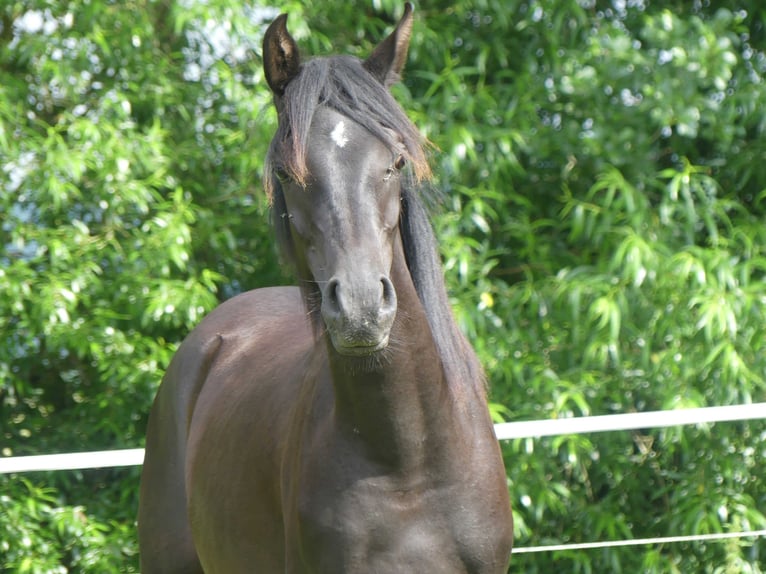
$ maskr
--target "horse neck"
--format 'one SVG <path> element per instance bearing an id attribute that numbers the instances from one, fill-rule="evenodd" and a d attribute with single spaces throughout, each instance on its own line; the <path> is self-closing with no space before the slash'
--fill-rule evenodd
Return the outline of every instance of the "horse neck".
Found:
<path id="1" fill-rule="evenodd" d="M 477 389 L 469 380 L 460 385 L 451 384 L 421 303 L 406 264 L 401 242 L 396 241 L 391 278 L 397 293 L 397 317 L 392 329 L 389 347 L 372 368 L 359 368 L 357 359 L 347 359 L 338 355 L 328 342 L 335 395 L 335 419 L 341 431 L 349 433 L 363 442 L 368 455 L 380 463 L 402 469 L 423 465 L 428 457 L 438 456 L 459 434 L 460 421 L 465 420 L 463 403 L 476 404 L 476 400 L 464 401 L 461 396 Z M 478 401 L 480 409 L 486 410 L 482 401 Z"/>

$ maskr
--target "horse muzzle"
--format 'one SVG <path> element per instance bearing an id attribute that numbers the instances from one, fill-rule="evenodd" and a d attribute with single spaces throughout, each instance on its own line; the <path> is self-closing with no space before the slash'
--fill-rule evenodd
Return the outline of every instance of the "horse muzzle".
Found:
<path id="1" fill-rule="evenodd" d="M 333 346 L 339 354 L 347 356 L 366 356 L 379 352 L 387 347 L 397 308 L 396 294 L 393 285 L 388 277 L 380 276 L 366 280 L 358 276 L 346 279 L 335 276 L 327 282 L 322 292 L 321 313 Z"/>

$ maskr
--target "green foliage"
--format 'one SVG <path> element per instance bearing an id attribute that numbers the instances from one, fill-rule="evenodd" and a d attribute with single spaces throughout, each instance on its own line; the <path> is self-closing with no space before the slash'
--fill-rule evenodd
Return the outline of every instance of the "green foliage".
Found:
<path id="1" fill-rule="evenodd" d="M 433 0 L 418 7 L 408 70 L 395 94 L 434 145 L 435 186 L 445 192 L 437 225 L 455 312 L 489 372 L 494 420 L 523 420 L 766 401 L 766 115 L 766 10 L 752 0 L 733 8 L 724 2 L 602 2 L 594 0 L 472 0 L 456 3 Z M 141 445 L 149 406 L 162 371 L 180 340 L 217 302 L 245 289 L 284 282 L 272 243 L 259 173 L 275 119 L 259 65 L 261 34 L 276 10 L 225 0 L 202 2 L 64 2 L 16 0 L 0 7 L 0 338 L 0 430 L 3 456 Z M 766 422 L 755 422 L 514 441 L 503 444 L 516 521 L 516 546 L 766 528 L 766 489 L 762 480 Z M 134 572 L 138 569 L 133 529 L 139 469 L 0 477 L 0 572 Z M 516 556 L 512 572 L 763 572 L 764 541 L 743 540 Z M 305 52 L 366 54 L 403 9 L 399 1 L 331 2 L 279 3 Z"/>
<path id="2" fill-rule="evenodd" d="M 31 574 L 48 574 L 71 572 L 138 572 L 133 568 L 125 568 L 125 559 L 136 554 L 135 544 L 131 540 L 133 536 L 131 523 L 113 521 L 101 522 L 88 515 L 83 506 L 63 506 L 51 488 L 38 487 L 24 480 L 14 485 L 0 497 L 0 507 L 3 513 L 3 520 L 0 524 L 0 547 L 3 552 L 3 571 Z M 23 504 L 16 504 L 14 500 L 23 500 Z"/>
<path id="3" fill-rule="evenodd" d="M 219 300 L 243 289 L 283 281 L 269 237 L 266 203 L 259 180 L 264 145 L 271 130 L 268 93 L 253 89 L 261 74 L 250 62 L 259 44 L 262 16 L 231 2 L 183 8 L 170 3 L 136 2 L 130 4 L 31 1 L 4 3 L 0 11 L 0 154 L 2 158 L 0 208 L 0 335 L 6 343 L 0 347 L 0 429 L 4 456 L 141 446 L 148 410 L 162 371 L 180 340 Z M 60 473 L 47 479 L 56 490 L 20 489 L 14 477 L 0 477 L 9 517 L 17 515 L 17 525 L 0 537 L 7 550 L 0 553 L 0 572 L 104 572 L 137 569 L 133 527 L 137 494 L 137 471 L 114 471 L 115 485 L 104 483 L 100 472 Z M 36 500 L 39 507 L 26 513 L 18 509 Z"/>
<path id="4" fill-rule="evenodd" d="M 425 11 L 423 40 L 415 45 L 413 60 L 435 62 L 425 73 L 411 72 L 406 81 L 420 119 L 439 148 L 441 185 L 449 193 L 440 236 L 459 315 L 487 367 L 495 400 L 521 420 L 764 401 L 766 394 L 764 339 L 766 238 L 763 225 L 766 176 L 763 115 L 752 102 L 765 101 L 764 11 L 752 4 L 736 13 L 725 8 L 673 5 L 477 1 Z M 726 531 L 763 527 L 766 493 L 758 478 L 759 445 L 766 427 L 760 423 L 516 441 L 503 445 L 517 518 L 517 546 Z M 687 545 L 517 556 L 512 570 L 528 572 L 677 572 L 760 571 L 763 543 L 740 541 L 730 544 Z"/>

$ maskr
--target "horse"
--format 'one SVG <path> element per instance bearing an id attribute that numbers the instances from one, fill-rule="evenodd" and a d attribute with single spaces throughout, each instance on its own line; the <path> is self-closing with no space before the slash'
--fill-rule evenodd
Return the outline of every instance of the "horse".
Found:
<path id="1" fill-rule="evenodd" d="M 486 403 L 486 384 L 478 359 L 453 319 L 423 183 L 428 177 L 427 143 L 389 92 L 405 63 L 413 23 L 412 6 L 407 3 L 401 20 L 365 61 L 347 56 L 316 57 L 302 62 L 283 13 L 266 30 L 263 49 L 264 71 L 277 110 L 278 126 L 266 158 L 265 179 L 278 246 L 297 276 L 299 286 L 262 288 L 236 295 L 213 310 L 183 341 L 167 369 L 150 414 L 140 492 L 138 525 L 142 574 L 191 574 L 286 573 L 371 574 L 407 572 L 497 574 L 507 572 L 514 531 L 506 475 Z"/>

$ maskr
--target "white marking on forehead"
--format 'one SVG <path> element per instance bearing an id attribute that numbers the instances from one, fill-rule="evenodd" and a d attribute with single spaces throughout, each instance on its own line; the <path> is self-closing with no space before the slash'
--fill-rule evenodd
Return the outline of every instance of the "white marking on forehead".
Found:
<path id="1" fill-rule="evenodd" d="M 333 130 L 330 135 L 335 144 L 342 149 L 348 142 L 348 138 L 345 134 L 345 126 L 344 121 L 340 120 L 337 124 Z"/>

